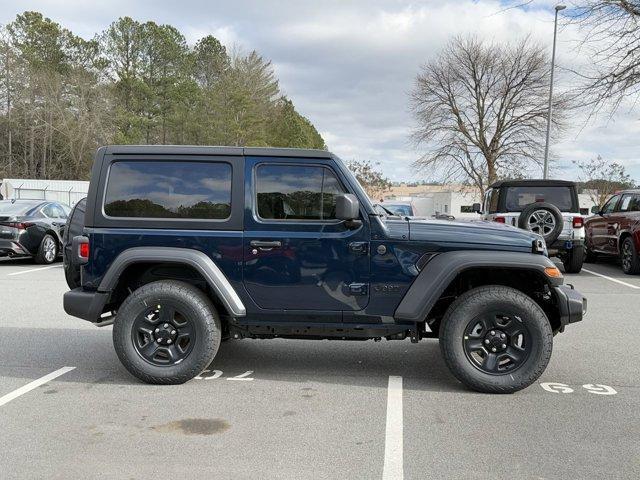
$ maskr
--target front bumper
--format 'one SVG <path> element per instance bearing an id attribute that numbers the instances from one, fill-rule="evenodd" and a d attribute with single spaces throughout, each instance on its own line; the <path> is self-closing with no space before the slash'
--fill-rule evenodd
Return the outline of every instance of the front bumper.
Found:
<path id="1" fill-rule="evenodd" d="M 65 312 L 70 315 L 101 325 L 105 324 L 103 319 L 101 318 L 106 304 L 109 298 L 109 293 L 85 290 L 81 287 L 65 292 L 63 296 L 63 304 Z"/>
<path id="2" fill-rule="evenodd" d="M 560 317 L 560 331 L 563 331 L 565 326 L 568 324 L 577 322 L 582 320 L 587 311 L 587 299 L 570 285 L 562 285 L 560 286 L 553 287 L 557 300 Z"/>

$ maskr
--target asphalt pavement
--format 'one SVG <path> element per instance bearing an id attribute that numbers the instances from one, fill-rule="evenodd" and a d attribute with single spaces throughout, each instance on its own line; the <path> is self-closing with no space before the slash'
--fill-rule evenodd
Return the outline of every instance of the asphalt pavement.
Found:
<path id="1" fill-rule="evenodd" d="M 64 314 L 61 295 L 67 290 L 60 263 L 45 268 L 26 260 L 0 261 L 0 479 L 148 478 L 265 479 L 438 479 L 451 478 L 640 479 L 640 369 L 637 358 L 640 335 L 640 277 L 626 276 L 614 262 L 589 263 L 581 274 L 565 278 L 588 298 L 588 317 L 555 337 L 551 363 L 537 383 L 513 395 L 486 395 L 469 391 L 449 374 L 440 356 L 437 341 L 352 342 L 285 340 L 245 340 L 224 342 L 215 361 L 201 377 L 181 386 L 149 386 L 131 377 L 118 361 L 111 342 L 111 327 L 99 328 Z"/>

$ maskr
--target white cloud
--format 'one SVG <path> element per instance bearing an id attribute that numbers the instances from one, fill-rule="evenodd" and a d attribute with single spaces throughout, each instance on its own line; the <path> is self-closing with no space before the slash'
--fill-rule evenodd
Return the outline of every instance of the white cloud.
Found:
<path id="1" fill-rule="evenodd" d="M 526 8 L 504 9 L 516 1 L 478 0 L 428 0 L 420 2 L 381 0 L 302 2 L 295 0 L 268 2 L 243 0 L 213 2 L 202 0 L 178 3 L 167 0 L 113 1 L 99 4 L 65 0 L 27 0 L 6 6 L 0 12 L 0 21 L 6 23 L 24 9 L 39 10 L 85 37 L 90 37 L 120 16 L 129 15 L 139 20 L 151 20 L 174 25 L 184 32 L 190 43 L 209 33 L 215 35 L 228 47 L 240 44 L 245 50 L 254 49 L 272 60 L 283 91 L 291 97 L 299 111 L 310 119 L 323 135 L 330 149 L 345 159 L 366 159 L 380 163 L 387 175 L 396 180 L 419 178 L 410 165 L 420 154 L 407 139 L 414 122 L 409 112 L 407 95 L 421 64 L 433 58 L 451 35 L 472 32 L 484 38 L 507 42 L 528 34 L 551 49 L 554 0 L 537 0 Z M 585 125 L 586 111 L 575 114 L 565 135 L 551 146 L 557 161 L 554 172 L 565 178 L 575 178 L 571 160 L 592 158 L 599 154 L 627 165 L 636 178 L 640 179 L 640 160 L 635 143 L 640 132 L 639 111 L 634 114 L 622 111 L 611 121 L 599 117 Z M 559 30 L 558 66 L 575 68 L 590 61 L 576 47 L 579 36 L 574 26 Z M 569 76 L 561 70 L 557 72 L 557 89 L 568 87 Z"/>

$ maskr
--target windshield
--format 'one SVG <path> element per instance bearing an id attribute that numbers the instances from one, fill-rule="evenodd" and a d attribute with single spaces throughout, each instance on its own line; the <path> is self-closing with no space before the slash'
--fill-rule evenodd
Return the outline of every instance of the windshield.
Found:
<path id="1" fill-rule="evenodd" d="M 35 203 L 29 202 L 24 202 L 0 201 L 0 214 L 5 215 L 25 215 L 29 211 L 39 204 Z"/>
<path id="2" fill-rule="evenodd" d="M 386 204 L 385 202 L 384 207 L 396 215 L 403 216 L 412 216 L 413 214 L 412 208 L 410 205 L 394 204 Z"/>
<path id="3" fill-rule="evenodd" d="M 513 212 L 522 211 L 528 204 L 544 202 L 549 203 L 555 206 L 561 211 L 569 212 L 574 210 L 572 188 L 568 186 L 519 186 L 515 187 L 508 187 L 506 197 L 506 211 Z"/>

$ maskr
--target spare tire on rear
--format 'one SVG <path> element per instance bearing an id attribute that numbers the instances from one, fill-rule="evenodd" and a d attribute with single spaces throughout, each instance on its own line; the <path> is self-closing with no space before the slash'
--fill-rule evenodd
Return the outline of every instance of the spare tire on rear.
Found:
<path id="1" fill-rule="evenodd" d="M 555 205 L 545 202 L 537 202 L 525 206 L 521 212 L 518 221 L 518 227 L 524 229 L 540 234 L 544 239 L 549 247 L 559 236 L 563 228 L 563 218 L 561 212 Z"/>
<path id="2" fill-rule="evenodd" d="M 70 289 L 73 289 L 81 286 L 80 271 L 80 265 L 77 263 L 75 255 L 72 255 L 72 241 L 75 236 L 82 235 L 84 227 L 84 221 L 86 206 L 86 198 L 83 198 L 74 206 L 67 221 L 63 237 L 63 264 L 66 281 Z"/>

